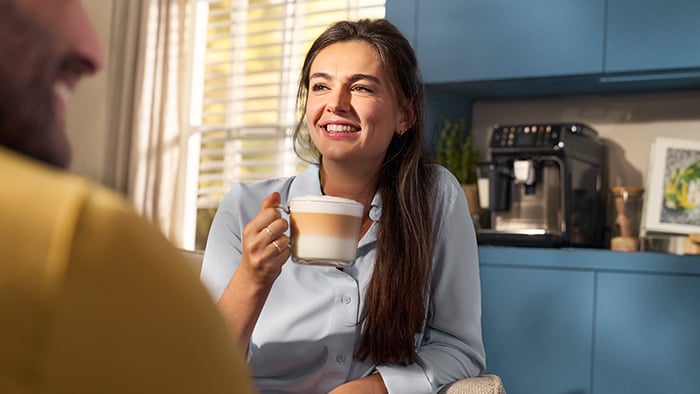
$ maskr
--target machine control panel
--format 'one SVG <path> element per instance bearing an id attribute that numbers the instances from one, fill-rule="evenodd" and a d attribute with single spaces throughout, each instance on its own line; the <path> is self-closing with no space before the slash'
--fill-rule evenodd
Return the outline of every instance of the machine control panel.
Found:
<path id="1" fill-rule="evenodd" d="M 577 124 L 534 124 L 524 125 L 495 126 L 493 130 L 490 147 L 493 148 L 531 148 L 556 149 L 564 146 L 560 143 L 566 138 L 567 133 L 586 135 L 595 131 L 583 125 Z"/>

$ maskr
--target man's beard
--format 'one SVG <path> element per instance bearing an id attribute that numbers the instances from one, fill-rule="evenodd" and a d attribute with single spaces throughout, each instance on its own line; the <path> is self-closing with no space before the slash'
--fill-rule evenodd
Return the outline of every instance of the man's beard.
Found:
<path id="1" fill-rule="evenodd" d="M 70 148 L 62 121 L 58 120 L 55 112 L 53 86 L 60 64 L 55 42 L 49 33 L 39 25 L 30 17 L 16 8 L 13 1 L 0 0 L 0 44 L 0 51 L 3 55 L 0 65 L 0 129 L 0 144 L 14 150 L 34 158 L 59 167 L 67 167 L 70 160 Z"/>

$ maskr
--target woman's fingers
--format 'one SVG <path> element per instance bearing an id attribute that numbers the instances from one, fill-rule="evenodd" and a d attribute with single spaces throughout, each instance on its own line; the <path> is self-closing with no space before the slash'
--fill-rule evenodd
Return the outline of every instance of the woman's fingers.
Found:
<path id="1" fill-rule="evenodd" d="M 241 263 L 248 265 L 248 269 L 252 270 L 257 278 L 264 282 L 274 281 L 281 271 L 282 266 L 290 256 L 289 239 L 284 233 L 288 228 L 288 224 L 276 207 L 280 204 L 280 197 L 279 193 L 274 192 L 262 202 L 260 212 L 244 227 L 243 236 L 243 258 Z"/>

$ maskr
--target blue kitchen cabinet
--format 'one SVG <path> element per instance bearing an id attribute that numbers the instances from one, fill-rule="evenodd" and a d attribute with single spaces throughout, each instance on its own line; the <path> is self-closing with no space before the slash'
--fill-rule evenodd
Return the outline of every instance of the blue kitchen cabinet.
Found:
<path id="1" fill-rule="evenodd" d="M 385 5 L 385 17 L 398 27 L 414 48 L 415 48 L 415 40 L 416 28 L 415 24 L 417 8 L 417 0 L 386 0 Z"/>
<path id="2" fill-rule="evenodd" d="M 398 26 L 409 39 L 417 53 L 426 83 L 458 91 L 469 99 L 550 95 L 656 91 L 700 88 L 700 82 L 700 2 L 696 0 L 531 0 L 526 2 L 513 0 L 386 0 L 386 16 Z"/>
<path id="3" fill-rule="evenodd" d="M 594 279 L 592 273 L 567 270 L 548 270 L 506 267 L 481 266 L 483 311 L 482 315 L 484 344 L 486 349 L 488 371 L 499 375 L 505 383 L 506 391 L 514 393 L 589 393 L 591 359 Z"/>
<path id="4" fill-rule="evenodd" d="M 568 248 L 557 249 L 483 246 L 479 247 L 482 293 L 482 325 L 488 372 L 500 375 L 508 393 L 618 394 L 623 393 L 697 393 L 700 383 L 697 372 L 700 367 L 700 256 L 680 256 L 648 252 L 627 253 L 596 249 Z"/>
<path id="5" fill-rule="evenodd" d="M 620 273 L 601 273 L 598 279 L 596 312 L 593 393 L 600 394 L 637 393 L 653 393 L 696 394 L 700 387 L 700 280 L 696 277 L 669 275 L 628 274 Z"/>
<path id="6" fill-rule="evenodd" d="M 607 15 L 604 71 L 608 73 L 641 72 L 677 70 L 692 68 L 700 68 L 700 7 L 700 0 L 607 0 Z"/>
<path id="7" fill-rule="evenodd" d="M 429 83 L 461 82 L 595 74 L 602 73 L 605 18 L 605 0 L 532 0 L 525 2 L 517 0 L 415 0 L 409 1 L 387 0 L 386 14 L 409 38 L 413 44 L 421 65 L 425 81 Z"/>

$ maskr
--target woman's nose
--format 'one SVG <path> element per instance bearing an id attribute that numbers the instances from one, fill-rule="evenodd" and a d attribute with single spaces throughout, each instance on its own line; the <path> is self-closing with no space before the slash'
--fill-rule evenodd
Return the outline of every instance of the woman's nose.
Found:
<path id="1" fill-rule="evenodd" d="M 335 113 L 340 112 L 345 112 L 349 110 L 350 106 L 350 100 L 351 96 L 350 93 L 345 91 L 341 89 L 337 89 L 329 96 L 329 100 L 327 104 L 327 109 L 331 112 Z"/>

